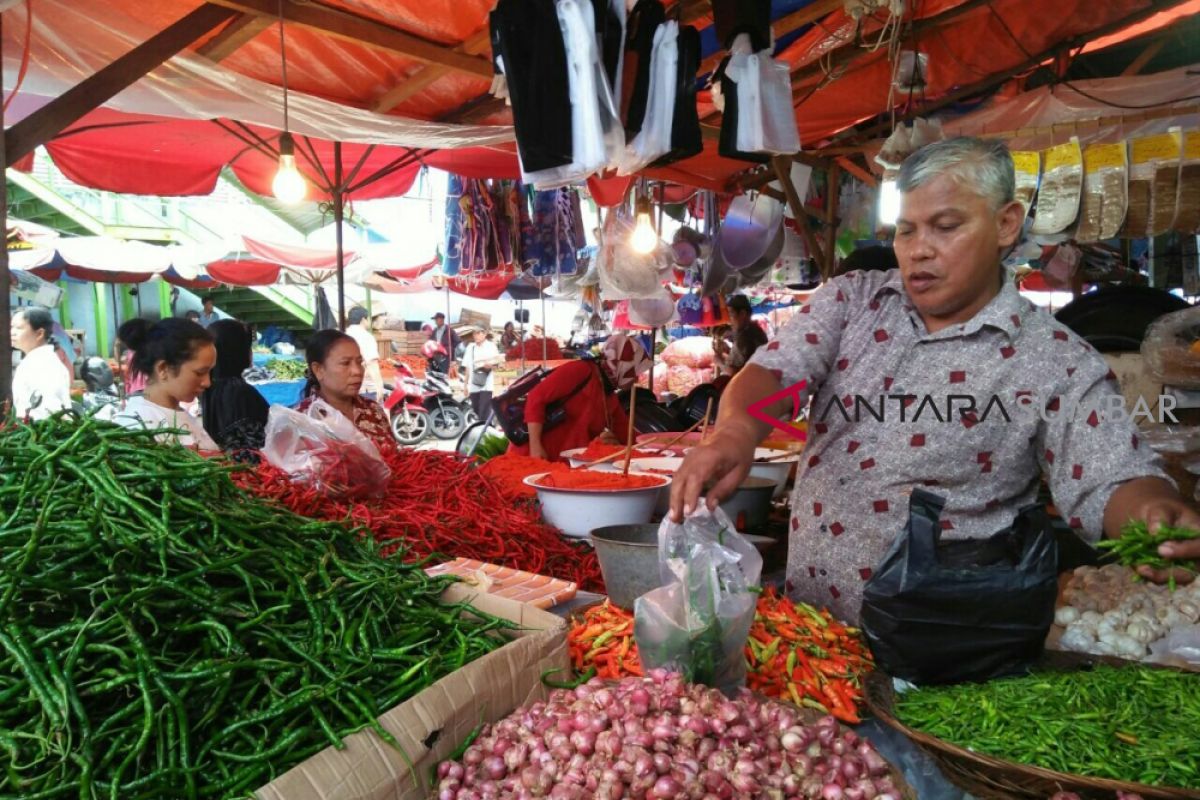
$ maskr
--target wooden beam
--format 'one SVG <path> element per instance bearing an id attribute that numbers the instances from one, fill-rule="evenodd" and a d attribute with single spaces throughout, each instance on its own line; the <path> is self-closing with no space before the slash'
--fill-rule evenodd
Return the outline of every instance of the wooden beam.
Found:
<path id="1" fill-rule="evenodd" d="M 435 82 L 453 70 L 441 64 L 429 64 L 420 68 L 384 94 L 377 100 L 372 110 L 378 113 L 387 113 L 423 91 Z M 490 29 L 486 27 L 462 43 L 455 51 L 471 55 L 479 55 L 490 49 Z"/>
<path id="2" fill-rule="evenodd" d="M 832 71 L 849 64 L 871 53 L 854 42 L 847 42 L 830 51 L 823 60 L 824 66 L 820 63 L 810 64 L 793 73 L 792 84 L 793 90 L 825 80 L 826 74 L 825 69 Z M 902 36 L 905 41 L 916 41 L 926 32 L 944 26 L 965 15 L 990 4 L 991 0 L 968 0 L 939 14 L 914 21 L 907 30 L 902 29 Z"/>
<path id="3" fill-rule="evenodd" d="M 283 6 L 283 16 L 289 23 L 312 30 L 329 37 L 400 55 L 428 63 L 438 64 L 457 71 L 489 78 L 493 75 L 490 60 L 451 49 L 443 45 L 368 18 L 311 2 L 299 2 L 288 0 Z M 276 0 L 212 0 L 215 4 L 238 11 L 276 19 L 280 13 Z"/>
<path id="4" fill-rule="evenodd" d="M 1181 4 L 1187 0 L 1152 0 L 1148 5 L 1135 12 L 1092 31 L 1066 39 L 1036 54 L 1015 66 L 959 89 L 933 102 L 922 105 L 897 118 L 897 124 L 934 112 L 961 100 L 979 94 L 1005 82 L 1015 75 L 1031 69 L 1047 61 L 1070 52 L 1091 40 L 1101 38 L 1143 21 L 1154 15 Z M 848 129 L 832 135 L 830 145 L 843 144 L 849 140 L 862 141 L 869 140 L 893 128 L 891 120 L 887 119 L 863 129 Z M 817 150 L 818 155 L 826 151 Z"/>
<path id="5" fill-rule="evenodd" d="M 1148 44 L 1121 74 L 1121 76 L 1129 76 L 1139 74 L 1154 57 L 1158 55 L 1168 41 L 1169 35 L 1163 35 Z"/>
<path id="6" fill-rule="evenodd" d="M 853 161 L 848 157 L 839 157 L 834 160 L 840 167 L 863 182 L 872 187 L 877 187 L 879 182 L 877 178 L 870 172 Z"/>
<path id="7" fill-rule="evenodd" d="M 815 0 L 815 1 L 773 22 L 772 29 L 777 39 L 793 32 L 804 26 L 814 23 L 822 19 L 830 13 L 844 6 L 844 0 Z M 704 75 L 713 72 L 727 54 L 726 50 L 721 49 L 701 61 L 698 75 Z"/>
<path id="8" fill-rule="evenodd" d="M 10 166 L 74 122 L 101 105 L 210 31 L 236 15 L 231 10 L 206 3 L 47 104 L 9 129 L 6 144 L 6 165 Z"/>
<path id="9" fill-rule="evenodd" d="M 274 20 L 252 14 L 243 14 L 233 20 L 214 37 L 197 49 L 197 53 L 215 62 L 223 61 L 272 25 Z"/>
<path id="10" fill-rule="evenodd" d="M 819 264 L 824 261 L 824 256 L 817 239 L 807 221 L 806 214 L 807 210 L 791 179 L 791 159 L 785 156 L 774 156 L 770 162 L 775 176 L 783 188 L 787 203 L 792 212 L 793 217 L 800 226 L 802 234 L 810 253 Z"/>

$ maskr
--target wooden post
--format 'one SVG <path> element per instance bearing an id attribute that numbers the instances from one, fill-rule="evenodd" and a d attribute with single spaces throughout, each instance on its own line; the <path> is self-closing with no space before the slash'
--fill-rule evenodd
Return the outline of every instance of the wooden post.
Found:
<path id="1" fill-rule="evenodd" d="M 837 219 L 841 169 L 836 162 L 830 164 L 828 171 L 826 206 L 825 257 L 823 272 L 825 278 L 832 277 L 837 266 L 836 256 Z"/>
<path id="2" fill-rule="evenodd" d="M 7 253 L 7 192 L 6 181 L 0 188 L 0 220 L 6 233 L 6 246 L 0 257 L 0 409 L 6 410 L 11 401 L 12 363 L 12 351 L 10 305 L 10 280 L 9 261 Z M 3 121 L 3 109 L 0 107 L 0 158 L 5 155 L 5 127 Z M 0 96 L 3 96 L 3 82 L 0 78 Z M 0 28 L 0 42 L 2 42 L 2 28 Z"/>
<path id="3" fill-rule="evenodd" d="M 345 303 L 344 266 L 343 223 L 344 213 L 344 195 L 342 153 L 340 140 L 333 143 L 334 151 L 334 171 L 333 202 L 336 242 L 338 309 L 338 330 L 344 331 L 346 327 Z"/>
<path id="4" fill-rule="evenodd" d="M 791 179 L 791 160 L 782 156 L 774 156 L 772 160 L 772 166 L 776 176 L 783 188 L 786 200 L 795 220 L 799 226 L 810 255 L 819 265 L 823 265 L 824 257 L 820 244 L 813 232 L 807 218 L 805 207 Z M 824 266 L 821 271 L 824 275 Z"/>

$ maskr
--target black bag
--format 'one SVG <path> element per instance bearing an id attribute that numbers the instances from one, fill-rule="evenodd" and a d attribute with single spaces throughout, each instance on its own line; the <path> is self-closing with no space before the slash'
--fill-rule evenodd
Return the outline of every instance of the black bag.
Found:
<path id="1" fill-rule="evenodd" d="M 527 396 L 550 372 L 539 366 L 521 376 L 508 387 L 505 392 L 493 398 L 492 409 L 498 423 L 510 442 L 519 445 L 527 444 L 529 440 L 528 426 L 525 421 L 525 409 Z M 594 376 L 590 375 L 565 397 L 547 404 L 543 426 L 544 431 L 550 430 L 566 419 L 565 404 L 589 383 Z"/>
<path id="2" fill-rule="evenodd" d="M 922 489 L 915 489 L 910 499 L 908 522 L 865 587 L 861 615 L 863 628 L 880 668 L 889 674 L 921 685 L 985 680 L 1023 672 L 1040 656 L 1053 619 L 1057 588 L 1057 543 L 1043 504 L 1022 508 L 1011 527 L 988 538 L 940 542 L 940 515 L 945 500 Z"/>
<path id="3" fill-rule="evenodd" d="M 487 385 L 488 377 L 492 370 L 490 367 L 480 367 L 472 369 L 471 378 L 471 385 L 476 388 L 482 388 Z"/>

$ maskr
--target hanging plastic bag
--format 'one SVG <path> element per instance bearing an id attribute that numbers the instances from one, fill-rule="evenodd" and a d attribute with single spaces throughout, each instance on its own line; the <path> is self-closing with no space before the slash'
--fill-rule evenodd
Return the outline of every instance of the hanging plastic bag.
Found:
<path id="1" fill-rule="evenodd" d="M 653 50 L 651 54 L 650 81 L 646 110 L 640 131 L 627 145 L 619 160 L 618 175 L 623 176 L 636 174 L 670 150 L 675 101 L 678 65 L 678 45 L 679 27 L 676 21 L 668 21 L 658 27 L 655 33 Z"/>
<path id="2" fill-rule="evenodd" d="M 865 586 L 861 615 L 864 630 L 879 666 L 889 675 L 920 684 L 983 681 L 1020 672 L 1038 660 L 1053 619 L 1057 587 L 1057 550 L 1055 536 L 1043 505 L 1022 509 L 1011 527 L 988 538 L 940 541 L 943 499 L 922 489 L 912 490 L 908 523 Z"/>
<path id="3" fill-rule="evenodd" d="M 1112 238 L 1116 236 L 1125 217 L 1127 198 L 1127 180 L 1126 147 L 1124 143 L 1090 144 L 1084 151 L 1084 186 L 1077 229 L 1073 238 L 1080 244 L 1087 244 Z"/>
<path id="4" fill-rule="evenodd" d="M 337 499 L 357 499 L 380 496 L 387 491 L 392 473 L 374 443 L 340 412 L 318 399 L 303 413 L 277 405 L 271 406 L 265 433 L 264 456 L 269 463 L 288 474 L 293 482 L 310 486 L 323 495 Z"/>
<path id="5" fill-rule="evenodd" d="M 792 154 L 799 151 L 800 144 L 792 99 L 789 69 L 787 65 L 772 58 L 769 51 L 752 52 L 748 35 L 742 34 L 735 38 L 726 74 L 737 86 L 737 115 L 736 147 L 739 151 L 782 154 Z"/>
<path id="6" fill-rule="evenodd" d="M 739 532 L 720 509 L 710 513 L 705 506 L 679 524 L 664 518 L 658 533 L 659 570 L 663 585 L 635 600 L 635 638 L 645 669 L 662 667 L 682 673 L 688 681 L 715 687 L 729 695 L 745 683 L 746 664 L 743 652 L 755 612 L 762 559 L 756 549 Z"/>

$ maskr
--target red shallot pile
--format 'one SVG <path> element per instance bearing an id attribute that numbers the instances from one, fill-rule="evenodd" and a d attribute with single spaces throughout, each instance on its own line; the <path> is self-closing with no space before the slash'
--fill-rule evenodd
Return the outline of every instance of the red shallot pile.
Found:
<path id="1" fill-rule="evenodd" d="M 692 800 L 723 800 L 736 797 L 835 800 L 900 800 L 890 766 L 871 745 L 827 716 L 808 726 L 802 723 L 797 709 L 745 693 L 731 701 L 715 689 L 685 683 L 680 675 L 653 669 L 645 678 L 629 677 L 614 683 L 595 679 L 574 689 L 553 691 L 547 702 L 535 703 L 484 729 L 459 760 L 440 763 L 437 800 L 485 800 L 489 798 L 551 798 L 555 800 L 688 798 Z"/>

